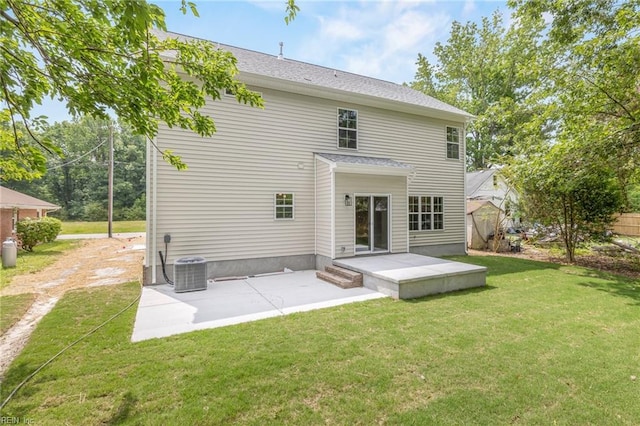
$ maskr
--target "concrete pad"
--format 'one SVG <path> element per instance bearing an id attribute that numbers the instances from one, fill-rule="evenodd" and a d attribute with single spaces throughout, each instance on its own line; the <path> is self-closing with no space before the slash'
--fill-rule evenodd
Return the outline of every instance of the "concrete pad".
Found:
<path id="1" fill-rule="evenodd" d="M 384 297 L 381 293 L 365 288 L 341 289 L 316 278 L 315 271 L 298 271 L 290 273 L 247 278 L 240 280 L 209 282 L 207 290 L 182 293 L 175 293 L 170 285 L 163 285 L 143 287 L 132 336 L 134 342 L 198 330 L 226 326 L 256 320 L 350 303 Z"/>
<path id="2" fill-rule="evenodd" d="M 383 293 L 391 297 L 403 299 L 422 297 L 428 295 L 482 286 L 486 285 L 486 268 L 460 262 L 409 253 L 375 256 L 368 256 L 334 260 L 336 265 L 362 273 L 364 285 L 369 288 Z"/>

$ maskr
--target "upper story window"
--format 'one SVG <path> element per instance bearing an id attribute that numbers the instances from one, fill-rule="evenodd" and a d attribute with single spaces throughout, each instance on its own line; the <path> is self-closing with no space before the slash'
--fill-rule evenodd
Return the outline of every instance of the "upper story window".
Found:
<path id="1" fill-rule="evenodd" d="M 357 149 L 357 124 L 358 112 L 355 110 L 344 109 L 340 108 L 338 111 L 338 147 L 340 148 Z"/>
<path id="2" fill-rule="evenodd" d="M 456 127 L 452 127 L 446 126 L 447 150 L 447 159 L 460 159 L 460 129 Z"/>
<path id="3" fill-rule="evenodd" d="M 294 219 L 294 195 L 291 193 L 275 193 L 275 219 Z"/>

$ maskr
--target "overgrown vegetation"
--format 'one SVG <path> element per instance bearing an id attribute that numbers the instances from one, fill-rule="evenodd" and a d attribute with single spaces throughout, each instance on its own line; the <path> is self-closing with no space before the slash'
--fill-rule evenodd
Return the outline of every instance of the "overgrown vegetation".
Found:
<path id="1" fill-rule="evenodd" d="M 512 25 L 503 26 L 503 18 L 498 12 L 480 23 L 453 23 L 447 43 L 437 43 L 434 50 L 436 61 L 432 64 L 420 53 L 413 87 L 469 111 L 478 117 L 467 128 L 467 163 L 470 170 L 485 168 L 493 164 L 508 166 L 504 170 L 519 193 L 525 221 L 552 227 L 562 234 L 568 260 L 573 261 L 577 242 L 602 234 L 614 212 L 628 212 L 638 209 L 637 194 L 640 183 L 640 98 L 638 94 L 638 71 L 640 64 L 640 4 L 637 0 L 617 1 L 612 0 L 542 1 L 509 0 Z"/>
<path id="2" fill-rule="evenodd" d="M 636 403 L 640 380 L 640 355 L 638 349 L 640 290 L 638 282 L 582 268 L 497 257 L 461 258 L 490 268 L 487 288 L 409 301 L 377 300 L 132 344 L 129 340 L 136 311 L 131 309 L 52 363 L 23 388 L 6 407 L 2 415 L 32 418 L 44 423 L 160 424 L 170 422 L 221 424 L 461 424 L 605 424 L 635 425 L 640 417 L 640 406 Z M 6 374 L 1 392 L 3 399 L 22 379 L 59 350 L 127 305 L 140 291 L 137 283 L 68 293 L 35 330 L 28 345 Z"/>

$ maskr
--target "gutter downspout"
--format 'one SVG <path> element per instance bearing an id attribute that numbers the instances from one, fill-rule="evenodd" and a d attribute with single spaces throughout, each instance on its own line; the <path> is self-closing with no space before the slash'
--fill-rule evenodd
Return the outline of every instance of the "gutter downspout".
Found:
<path id="1" fill-rule="evenodd" d="M 157 195 L 157 153 L 150 138 L 147 142 L 148 152 L 148 166 L 151 177 L 148 182 L 147 189 L 151 196 L 147 198 L 147 217 L 151 216 L 151 227 L 149 227 L 149 221 L 147 221 L 147 232 L 148 244 L 147 253 L 150 259 L 151 275 L 151 284 L 157 284 L 157 260 L 155 255 L 157 252 L 157 203 L 156 199 Z"/>
<path id="2" fill-rule="evenodd" d="M 464 247 L 465 255 L 469 255 L 468 240 L 467 231 L 468 233 L 468 217 L 466 209 L 467 207 L 467 198 L 466 167 L 466 122 L 463 126 L 464 143 L 464 147 L 463 176 L 463 186 L 464 196 L 463 200 L 464 204 L 463 206 L 464 216 Z"/>

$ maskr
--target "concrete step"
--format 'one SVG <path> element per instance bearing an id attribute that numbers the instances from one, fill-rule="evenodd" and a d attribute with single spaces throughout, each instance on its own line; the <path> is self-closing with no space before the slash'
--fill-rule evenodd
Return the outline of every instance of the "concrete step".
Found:
<path id="1" fill-rule="evenodd" d="M 360 281 L 359 283 L 349 279 L 329 272 L 323 271 L 316 271 L 316 276 L 320 279 L 330 283 L 338 286 L 344 289 L 358 287 L 362 287 L 362 282 Z"/>
<path id="2" fill-rule="evenodd" d="M 325 267 L 326 272 L 333 273 L 331 274 L 337 275 L 350 280 L 355 283 L 362 285 L 363 276 L 361 273 L 344 268 L 335 265 L 331 265 Z"/>

